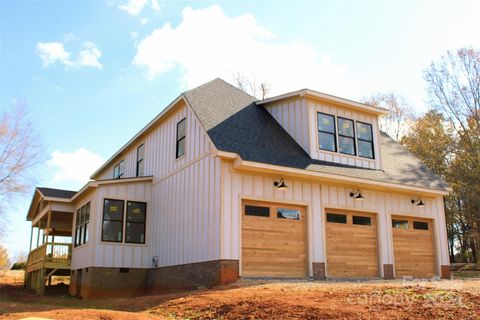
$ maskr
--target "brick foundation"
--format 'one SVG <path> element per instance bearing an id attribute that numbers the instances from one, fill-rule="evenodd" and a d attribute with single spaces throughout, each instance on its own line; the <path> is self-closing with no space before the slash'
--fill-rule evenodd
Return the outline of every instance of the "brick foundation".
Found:
<path id="1" fill-rule="evenodd" d="M 450 266 L 448 265 L 442 265 L 441 268 L 441 278 L 444 279 L 449 279 L 451 278 L 450 271 Z"/>
<path id="2" fill-rule="evenodd" d="M 313 275 L 313 279 L 316 280 L 324 280 L 326 279 L 325 270 L 325 263 L 318 262 L 314 262 L 312 263 Z"/>
<path id="3" fill-rule="evenodd" d="M 175 289 L 191 289 L 201 287 L 209 287 L 233 282 L 239 279 L 239 264 L 238 260 L 215 260 L 205 262 L 149 269 L 92 267 L 79 270 L 72 270 L 69 290 L 69 294 L 73 296 L 78 296 L 85 299 L 105 297 L 123 297 L 144 295 L 153 292 L 158 292 Z"/>
<path id="4" fill-rule="evenodd" d="M 384 264 L 383 267 L 383 278 L 386 279 L 394 279 L 394 271 L 393 264 Z"/>

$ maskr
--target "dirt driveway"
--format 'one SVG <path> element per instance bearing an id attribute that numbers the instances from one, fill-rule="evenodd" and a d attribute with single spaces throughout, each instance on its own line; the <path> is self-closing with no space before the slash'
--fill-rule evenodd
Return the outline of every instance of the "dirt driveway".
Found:
<path id="1" fill-rule="evenodd" d="M 423 283 L 415 282 L 387 281 L 354 283 L 314 282 L 298 282 L 252 281 L 242 280 L 232 285 L 210 289 L 179 293 L 147 296 L 127 299 L 80 300 L 56 293 L 40 298 L 26 291 L 17 285 L 7 284 L 0 286 L 0 319 L 20 319 L 33 316 L 50 319 L 98 319 L 102 320 L 115 319 L 278 319 L 443 319 L 480 319 L 480 280 L 454 281 L 440 281 Z"/>

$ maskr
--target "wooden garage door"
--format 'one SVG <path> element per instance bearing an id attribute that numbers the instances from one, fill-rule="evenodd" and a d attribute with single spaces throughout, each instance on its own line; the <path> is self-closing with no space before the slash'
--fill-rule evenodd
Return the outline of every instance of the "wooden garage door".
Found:
<path id="1" fill-rule="evenodd" d="M 326 210 L 327 264 L 327 276 L 337 278 L 359 278 L 378 277 L 378 272 L 377 236 L 376 225 L 376 215 L 368 213 L 351 212 L 332 210 Z"/>
<path id="2" fill-rule="evenodd" d="M 419 219 L 408 217 L 394 217 L 392 219 L 392 227 L 394 254 L 395 275 L 398 279 L 404 276 L 412 276 L 415 278 L 432 278 L 435 274 L 435 253 L 431 220 Z"/>
<path id="3" fill-rule="evenodd" d="M 305 209 L 301 207 L 296 207 L 287 205 L 255 202 L 243 202 L 242 230 L 242 276 L 247 277 L 272 277 L 291 278 L 306 277 L 306 253 L 305 230 Z"/>

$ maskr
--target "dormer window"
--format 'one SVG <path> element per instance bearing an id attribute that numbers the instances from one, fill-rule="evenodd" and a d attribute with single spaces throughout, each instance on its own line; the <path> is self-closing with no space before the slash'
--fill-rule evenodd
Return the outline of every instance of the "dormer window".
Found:
<path id="1" fill-rule="evenodd" d="M 322 113 L 318 113 L 318 132 L 319 148 L 323 150 L 331 151 L 336 152 L 336 132 L 335 120 L 334 116 Z"/>
<path id="2" fill-rule="evenodd" d="M 373 139 L 372 127 L 371 124 L 363 123 L 357 121 L 357 128 L 358 134 L 357 132 L 358 146 L 358 156 L 372 159 L 374 158 Z"/>
<path id="3" fill-rule="evenodd" d="M 339 148 L 339 152 L 345 154 L 354 155 L 356 154 L 355 145 L 355 141 L 354 124 L 353 120 L 346 119 L 344 118 L 338 117 L 338 132 Z"/>
<path id="4" fill-rule="evenodd" d="M 367 123 L 323 113 L 319 112 L 317 114 L 318 128 L 318 149 L 333 152 L 337 152 L 348 155 L 357 156 L 365 158 L 374 159 L 374 150 L 372 125 Z"/>

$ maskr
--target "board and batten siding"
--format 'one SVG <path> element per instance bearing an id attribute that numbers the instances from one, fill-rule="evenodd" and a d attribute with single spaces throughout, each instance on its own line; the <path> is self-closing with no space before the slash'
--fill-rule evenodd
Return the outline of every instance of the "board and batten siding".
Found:
<path id="1" fill-rule="evenodd" d="M 141 139 L 124 152 L 116 162 L 102 171 L 98 179 L 112 179 L 114 166 L 121 160 L 125 160 L 125 178 L 134 177 L 136 173 L 136 149 L 144 142 L 145 148 L 145 176 L 153 175 L 152 182 L 128 182 L 120 183 L 121 179 L 107 185 L 101 184 L 95 191 L 96 206 L 91 209 L 92 220 L 90 243 L 90 256 L 86 253 L 76 260 L 76 266 L 151 268 L 153 257 L 157 256 L 160 267 L 220 259 L 220 159 L 211 156 L 213 146 L 208 136 L 192 110 L 181 101 L 178 105 Z M 146 245 L 101 242 L 101 234 L 104 198 L 147 202 Z M 186 145 L 185 156 L 175 160 L 176 136 L 176 125 L 186 117 Z"/>
<path id="2" fill-rule="evenodd" d="M 210 151 L 213 147 L 212 143 L 198 119 L 190 108 L 181 100 L 169 114 L 150 130 L 140 139 L 120 155 L 115 162 L 104 169 L 100 174 L 97 180 L 112 179 L 114 166 L 118 164 L 121 160 L 125 160 L 125 171 L 124 178 L 136 177 L 137 148 L 143 143 L 145 150 L 144 163 L 144 176 L 154 176 L 154 183 L 175 171 L 184 167 L 190 162 L 203 156 Z M 186 141 L 185 156 L 178 159 L 175 158 L 176 146 L 176 131 L 177 123 L 186 117 Z"/>
<path id="3" fill-rule="evenodd" d="M 88 267 L 93 265 L 92 256 L 93 249 L 92 232 L 92 225 L 95 224 L 93 220 L 92 214 L 90 214 L 90 220 L 88 229 L 89 233 L 89 238 L 87 243 L 82 245 L 78 247 L 74 247 L 75 240 L 76 226 L 76 211 L 89 202 L 90 202 L 90 212 L 92 212 L 95 207 L 96 203 L 95 202 L 96 200 L 94 191 L 90 191 L 78 198 L 75 202 L 75 210 L 73 215 L 72 232 L 72 254 L 71 267 L 73 270 Z"/>
<path id="4" fill-rule="evenodd" d="M 383 271 L 382 264 L 394 264 L 391 223 L 391 215 L 408 215 L 434 219 L 434 231 L 436 243 L 437 274 L 441 264 L 449 264 L 443 210 L 443 200 L 441 196 L 434 198 L 425 198 L 426 207 L 417 207 L 411 204 L 411 200 L 414 195 L 408 195 L 365 189 L 361 190 L 366 199 L 362 201 L 354 201 L 349 195 L 353 187 L 346 186 L 325 184 L 307 180 L 301 180 L 285 178 L 285 182 L 289 187 L 286 191 L 280 191 L 274 188 L 273 183 L 278 177 L 234 170 L 231 163 L 227 161 L 222 161 L 222 242 L 221 259 L 241 259 L 241 201 L 244 199 L 293 204 L 307 207 L 306 213 L 308 252 L 308 272 L 312 277 L 312 262 L 326 262 L 325 209 L 344 209 L 373 212 L 377 214 L 378 234 L 379 270 L 383 277 Z"/>
<path id="5" fill-rule="evenodd" d="M 310 154 L 309 134 L 308 121 L 309 123 L 308 117 L 307 100 L 303 98 L 291 98 L 293 99 L 284 100 L 277 103 L 270 104 L 265 106 L 267 110 L 275 119 L 294 139 L 305 151 Z"/>

